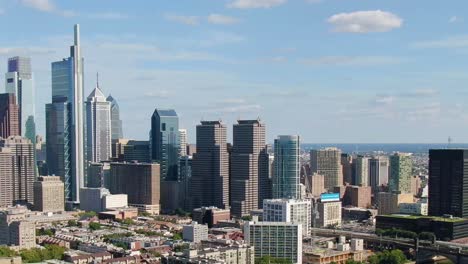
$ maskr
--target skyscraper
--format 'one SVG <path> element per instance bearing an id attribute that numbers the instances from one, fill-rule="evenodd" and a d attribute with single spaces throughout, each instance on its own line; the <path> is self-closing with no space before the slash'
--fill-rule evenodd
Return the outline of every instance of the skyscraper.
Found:
<path id="1" fill-rule="evenodd" d="M 324 148 L 326 149 L 315 150 L 311 150 L 310 154 L 311 168 L 312 173 L 317 173 L 324 176 L 324 182 L 325 188 L 330 190 L 337 186 L 343 186 L 343 176 L 341 164 L 341 150 L 334 148 Z"/>
<path id="2" fill-rule="evenodd" d="M 434 216 L 440 216 L 447 214 L 457 217 L 468 217 L 468 150 L 464 149 L 430 149 L 429 154 L 429 215 Z"/>
<path id="3" fill-rule="evenodd" d="M 257 120 L 238 120 L 238 124 L 235 124 L 233 128 L 233 146 L 231 154 L 231 214 L 238 217 L 249 215 L 251 211 L 259 208 L 259 179 L 266 177 L 265 174 L 268 175 L 268 156 L 266 152 L 265 136 L 266 130 L 265 124 Z"/>
<path id="4" fill-rule="evenodd" d="M 110 160 L 111 154 L 111 103 L 107 101 L 104 95 L 97 85 L 97 86 L 87 98 L 86 107 L 87 151 L 87 159 L 91 162 L 98 162 Z"/>
<path id="5" fill-rule="evenodd" d="M 124 139 L 123 132 L 123 128 L 122 121 L 120 118 L 120 109 L 118 104 L 116 100 L 110 95 L 107 97 L 107 101 L 110 102 L 111 106 L 110 110 L 111 112 L 111 125 L 112 137 L 111 135 L 112 140 Z"/>
<path id="6" fill-rule="evenodd" d="M 389 186 L 389 190 L 393 192 L 402 193 L 411 193 L 412 164 L 412 159 L 410 153 L 396 153 L 390 156 L 390 165 Z"/>
<path id="7" fill-rule="evenodd" d="M 341 156 L 341 162 L 343 174 L 343 179 L 344 183 L 353 184 L 354 184 L 354 181 L 353 159 L 352 155 L 346 153 L 342 153 Z"/>
<path id="8" fill-rule="evenodd" d="M 226 126 L 220 121 L 203 121 L 196 128 L 196 134 L 197 152 L 193 154 L 192 167 L 192 208 L 197 208 L 205 206 L 215 206 L 219 208 L 229 208 L 229 158 L 227 150 L 226 137 Z"/>
<path id="9" fill-rule="evenodd" d="M 19 118 L 19 107 L 16 101 L 16 95 L 9 93 L 11 94 L 5 93 L 7 94 L 0 94 L 0 137 L 7 138 L 10 136 L 17 136 L 21 135 L 21 128 Z"/>
<path id="10" fill-rule="evenodd" d="M 380 156 L 372 158 L 369 161 L 369 171 L 370 185 L 374 191 L 378 190 L 380 186 L 389 184 L 388 183 L 389 171 L 389 161 L 388 157 L 384 156 Z"/>
<path id="11" fill-rule="evenodd" d="M 356 180 L 355 185 L 360 186 L 369 186 L 369 158 L 367 157 L 361 156 L 357 156 L 353 163 L 355 165 L 356 175 Z"/>
<path id="12" fill-rule="evenodd" d="M 50 174 L 58 175 L 62 177 L 65 185 L 65 196 L 67 201 L 72 204 L 79 203 L 79 189 L 84 186 L 85 164 L 84 112 L 83 89 L 83 59 L 81 55 L 79 32 L 79 25 L 75 25 L 74 30 L 74 45 L 70 47 L 70 57 L 56 62 L 52 62 L 52 103 L 46 105 L 46 122 L 47 162 L 51 169 Z"/>
<path id="13" fill-rule="evenodd" d="M 274 146 L 274 165 L 275 167 L 272 181 L 273 183 L 273 199 L 301 199 L 300 184 L 300 159 L 299 161 L 300 147 L 299 136 L 286 136 L 282 135 L 275 139 Z"/>
<path id="14" fill-rule="evenodd" d="M 6 92 L 14 94 L 16 96 L 19 107 L 19 120 L 21 127 L 21 135 L 29 139 L 34 143 L 36 135 L 35 114 L 35 90 L 32 71 L 31 68 L 31 59 L 27 57 L 13 57 L 8 59 L 8 71 L 5 76 L 6 82 Z"/>
<path id="15" fill-rule="evenodd" d="M 179 120 L 176 111 L 171 109 L 166 110 L 160 109 L 155 109 L 151 121 L 151 140 L 150 138 L 151 156 L 152 160 L 159 163 L 161 167 L 161 179 L 168 181 L 177 181 L 178 179 L 179 144 Z"/>
<path id="16" fill-rule="evenodd" d="M 186 156 L 187 154 L 187 129 L 179 129 L 179 133 L 180 151 L 179 149 L 180 156 Z"/>
<path id="17" fill-rule="evenodd" d="M 12 179 L 13 204 L 33 204 L 34 202 L 33 187 L 35 179 L 35 166 L 34 155 L 35 151 L 34 146 L 29 139 L 19 136 L 12 136 L 6 139 L 0 138 L 0 148 L 9 148 L 11 152 L 10 166 L 12 167 L 12 174 L 11 181 Z"/>
<path id="18" fill-rule="evenodd" d="M 13 205 L 13 181 L 12 177 L 13 173 L 12 158 L 11 149 L 9 148 L 0 147 L 0 207 L 7 207 Z"/>

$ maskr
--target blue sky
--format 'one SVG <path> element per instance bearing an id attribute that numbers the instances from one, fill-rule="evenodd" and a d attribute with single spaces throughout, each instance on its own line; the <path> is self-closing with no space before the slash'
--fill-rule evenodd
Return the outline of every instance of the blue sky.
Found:
<path id="1" fill-rule="evenodd" d="M 250 119 L 260 117 L 266 122 L 269 142 L 279 134 L 300 134 L 303 142 L 329 143 L 333 142 L 368 143 L 383 142 L 445 142 L 450 135 L 455 143 L 468 142 L 468 31 L 468 2 L 463 0 L 449 1 L 365 0 L 147 0 L 82 0 L 78 1 L 52 0 L 0 0 L 0 62 L 0 72 L 6 72 L 6 58 L 17 55 L 31 56 L 36 80 L 39 133 L 44 133 L 44 105 L 51 100 L 50 63 L 68 56 L 73 34 L 73 24 L 80 23 L 85 61 L 85 97 L 94 89 L 96 71 L 100 77 L 100 85 L 106 94 L 111 93 L 120 103 L 125 137 L 146 140 L 150 126 L 150 117 L 155 108 L 175 108 L 179 115 L 181 127 L 188 128 L 190 141 L 194 142 L 196 125 L 200 120 L 223 119 L 232 134 L 231 125 L 239 118 Z"/>

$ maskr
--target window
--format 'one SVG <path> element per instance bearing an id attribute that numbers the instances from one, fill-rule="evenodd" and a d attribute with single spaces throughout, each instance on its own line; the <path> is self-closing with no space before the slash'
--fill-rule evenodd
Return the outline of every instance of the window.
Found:
<path id="1" fill-rule="evenodd" d="M 14 81 L 14 79 L 12 78 L 8 78 L 7 81 L 7 83 L 13 83 Z"/>
<path id="2" fill-rule="evenodd" d="M 166 131 L 166 123 L 162 123 L 162 131 Z"/>

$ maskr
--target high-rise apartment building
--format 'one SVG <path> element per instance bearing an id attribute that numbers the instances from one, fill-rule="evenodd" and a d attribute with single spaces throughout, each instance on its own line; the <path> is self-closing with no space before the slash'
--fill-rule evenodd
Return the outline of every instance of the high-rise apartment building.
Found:
<path id="1" fill-rule="evenodd" d="M 178 181 L 178 165 L 180 145 L 179 142 L 179 120 L 175 110 L 169 109 L 156 109 L 151 119 L 151 136 L 150 140 L 151 156 L 152 161 L 160 163 L 161 169 L 161 179 L 167 181 Z"/>
<path id="2" fill-rule="evenodd" d="M 83 65 L 83 59 L 81 55 L 81 50 L 79 32 L 79 25 L 75 25 L 74 30 L 74 45 L 70 47 L 70 57 L 52 63 L 52 103 L 46 105 L 46 131 L 47 153 L 47 163 L 49 166 L 49 173 L 61 176 L 65 185 L 65 196 L 68 203 L 73 204 L 79 203 L 79 189 L 84 186 L 85 172 L 85 135 L 84 112 Z"/>
<path id="3" fill-rule="evenodd" d="M 468 217 L 468 150 L 464 149 L 431 149 L 429 152 L 429 215 L 434 216 L 440 216 L 447 214 L 457 217 Z"/>
<path id="4" fill-rule="evenodd" d="M 180 151 L 179 149 L 180 156 L 186 156 L 187 154 L 187 129 L 179 129 L 179 133 Z"/>
<path id="5" fill-rule="evenodd" d="M 229 155 L 227 151 L 226 136 L 227 138 L 226 126 L 220 121 L 203 121 L 196 128 L 196 136 L 197 152 L 193 154 L 191 174 L 192 172 L 192 183 L 191 192 L 193 197 L 192 202 L 192 208 L 197 208 L 205 206 L 215 206 L 219 208 L 229 208 Z"/>
<path id="6" fill-rule="evenodd" d="M 274 143 L 274 172 L 272 180 L 273 185 L 272 190 L 274 200 L 275 199 L 301 199 L 300 184 L 300 159 L 299 161 L 300 147 L 299 136 L 279 136 Z"/>
<path id="7" fill-rule="evenodd" d="M 262 220 L 268 222 L 288 222 L 302 225 L 303 236 L 310 235 L 311 226 L 312 206 L 310 200 L 279 199 L 271 199 L 263 201 L 263 216 Z"/>
<path id="8" fill-rule="evenodd" d="M 8 59 L 8 71 L 5 76 L 6 82 L 5 87 L 6 93 L 10 93 L 15 95 L 19 106 L 19 120 L 21 136 L 25 137 L 31 140 L 31 142 L 35 142 L 36 133 L 35 114 L 35 90 L 32 70 L 31 67 L 31 59 L 27 57 L 13 57 Z"/>
<path id="9" fill-rule="evenodd" d="M 318 217 L 315 223 L 317 228 L 318 227 L 341 226 L 342 220 L 342 202 L 338 200 L 336 201 L 323 201 L 323 198 L 321 201 L 317 203 L 317 209 Z"/>
<path id="10" fill-rule="evenodd" d="M 13 173 L 12 158 L 13 160 L 12 152 L 10 148 L 0 147 L 0 207 L 7 207 L 13 205 L 13 178 L 12 180 Z"/>
<path id="11" fill-rule="evenodd" d="M 378 157 L 374 157 L 369 160 L 369 171 L 370 185 L 373 189 L 375 191 L 379 190 L 379 186 L 383 186 L 388 184 L 389 174 L 389 158 L 385 156 L 376 156 Z"/>
<path id="12" fill-rule="evenodd" d="M 49 212 L 60 212 L 65 210 L 64 184 L 58 176 L 39 176 L 36 182 L 34 182 L 34 208 L 36 211 Z"/>
<path id="13" fill-rule="evenodd" d="M 390 162 L 389 185 L 389 190 L 393 192 L 402 193 L 411 193 L 412 166 L 412 158 L 410 153 L 396 153 L 390 156 Z"/>
<path id="14" fill-rule="evenodd" d="M 324 182 L 325 188 L 330 190 L 334 187 L 343 185 L 343 175 L 341 163 L 341 150 L 334 148 L 326 148 L 318 150 L 311 150 L 310 155 L 311 169 L 312 173 L 317 173 L 324 176 Z"/>
<path id="15" fill-rule="evenodd" d="M 109 95 L 106 100 L 110 103 L 111 119 L 111 136 L 112 140 L 116 140 L 124 138 L 123 133 L 123 126 L 122 121 L 120 118 L 120 109 L 118 104 L 116 100 L 110 95 Z"/>
<path id="16" fill-rule="evenodd" d="M 86 103 L 86 114 L 87 146 L 87 160 L 90 162 L 95 162 L 108 161 L 112 155 L 111 138 L 111 103 L 107 101 L 98 84 L 88 97 Z"/>
<path id="17" fill-rule="evenodd" d="M 11 158 L 10 165 L 12 168 L 12 178 L 13 204 L 34 204 L 33 186 L 35 179 L 35 164 L 34 157 L 35 151 L 34 146 L 29 139 L 18 136 L 13 136 L 6 139 L 0 138 L 0 147 L 5 148 L 9 148 L 11 151 Z"/>
<path id="18" fill-rule="evenodd" d="M 344 183 L 353 184 L 354 184 L 353 165 L 353 159 L 352 155 L 346 153 L 342 153 L 341 156 L 341 162 L 343 174 L 343 179 Z"/>
<path id="19" fill-rule="evenodd" d="M 318 197 L 323 193 L 325 192 L 324 181 L 324 176 L 316 173 L 315 173 L 311 175 L 307 175 L 305 180 L 306 192 L 313 196 L 314 197 Z"/>
<path id="20" fill-rule="evenodd" d="M 12 136 L 17 136 L 21 135 L 21 129 L 19 115 L 19 107 L 16 101 L 16 96 L 13 94 L 6 93 L 4 94 L 0 94 L 0 137 L 5 138 Z"/>
<path id="21" fill-rule="evenodd" d="M 355 180 L 355 185 L 360 186 L 369 186 L 369 158 L 367 157 L 362 156 L 358 156 L 354 159 L 353 163 L 355 166 L 355 170 L 356 176 L 355 175 L 356 182 Z"/>
<path id="22" fill-rule="evenodd" d="M 244 223 L 244 234 L 247 245 L 254 246 L 255 256 L 256 258 L 260 258 L 264 256 L 270 256 L 276 258 L 281 258 L 290 260 L 294 264 L 298 264 L 302 263 L 302 235 L 302 224 L 296 224 L 284 222 L 260 222 L 254 221 Z"/>
<path id="23" fill-rule="evenodd" d="M 128 194 L 128 201 L 129 205 L 137 207 L 140 210 L 158 214 L 160 207 L 160 165 L 156 163 L 148 164 L 150 163 L 111 163 L 111 167 L 109 187 L 111 193 L 118 194 Z"/>
<path id="24" fill-rule="evenodd" d="M 238 123 L 233 126 L 233 146 L 231 154 L 231 207 L 231 212 L 233 216 L 240 217 L 250 214 L 251 211 L 259 208 L 259 183 L 260 179 L 268 178 L 268 164 L 269 158 L 266 150 L 265 137 L 266 129 L 265 124 L 257 120 L 238 120 Z"/>

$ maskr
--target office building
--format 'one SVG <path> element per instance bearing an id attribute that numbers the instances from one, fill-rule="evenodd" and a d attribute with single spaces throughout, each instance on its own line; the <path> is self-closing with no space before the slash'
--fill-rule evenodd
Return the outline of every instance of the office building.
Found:
<path id="1" fill-rule="evenodd" d="M 300 147 L 299 136 L 280 136 L 275 140 L 274 149 L 274 172 L 272 180 L 273 184 L 272 190 L 274 199 L 301 199 L 300 186 L 300 159 L 299 161 Z"/>
<path id="2" fill-rule="evenodd" d="M 244 245 L 229 245 L 231 246 L 222 247 L 214 249 L 215 248 L 206 248 L 199 250 L 194 249 L 186 251 L 181 254 L 164 256 L 160 259 L 162 264 L 179 264 L 202 263 L 218 263 L 241 264 L 255 264 L 254 248 L 250 246 Z"/>
<path id="3" fill-rule="evenodd" d="M 193 160 L 192 156 L 181 156 L 179 163 L 179 175 L 181 187 L 180 198 L 181 196 L 181 208 L 187 211 L 192 211 L 192 198 L 191 194 L 193 190 L 192 181 L 192 164 Z"/>
<path id="4" fill-rule="evenodd" d="M 14 207 L 1 211 L 0 212 L 0 245 L 4 245 L 15 246 L 16 249 L 28 249 L 36 247 L 36 238 L 35 234 L 36 230 L 34 222 L 31 222 L 26 219 L 27 208 L 23 207 Z"/>
<path id="5" fill-rule="evenodd" d="M 187 146 L 188 142 L 187 135 L 187 129 L 179 129 L 179 133 L 180 151 L 179 149 L 180 156 L 186 156 L 187 154 Z"/>
<path id="6" fill-rule="evenodd" d="M 301 224 L 297 224 L 282 222 L 259 222 L 255 221 L 244 223 L 244 238 L 247 244 L 254 247 L 255 255 L 256 258 L 260 258 L 264 256 L 270 256 L 276 258 L 281 258 L 290 260 L 293 264 L 298 264 L 302 263 L 302 237 L 303 237 Z"/>
<path id="7" fill-rule="evenodd" d="M 192 155 L 195 154 L 197 152 L 197 148 L 195 144 L 187 144 L 186 150 L 186 154 L 190 156 L 194 156 Z"/>
<path id="8" fill-rule="evenodd" d="M 204 207 L 200 208 L 197 208 L 192 211 L 192 220 L 200 224 L 204 224 L 208 225 L 209 228 L 211 228 L 218 224 L 219 221 L 228 221 L 231 219 L 230 216 L 230 210 L 228 209 L 222 209 L 215 207 Z"/>
<path id="9" fill-rule="evenodd" d="M 374 157 L 369 160 L 369 171 L 370 185 L 372 188 L 374 192 L 378 191 L 381 186 L 384 186 L 388 184 L 389 176 L 389 158 L 385 156 L 376 156 L 378 157 Z"/>
<path id="10" fill-rule="evenodd" d="M 458 217 L 468 217 L 468 187 L 464 184 L 468 182 L 468 171 L 464 168 L 468 168 L 468 150 L 462 149 L 431 149 L 429 152 L 429 215 L 434 216 L 442 216 L 446 214 L 452 215 Z"/>
<path id="11" fill-rule="evenodd" d="M 127 139 L 112 139 L 112 144 L 111 148 L 112 154 L 111 152 L 112 161 L 117 162 L 123 162 L 124 160 L 124 148 L 128 143 L 131 140 Z"/>
<path id="12" fill-rule="evenodd" d="M 202 240 L 207 240 L 208 238 L 208 226 L 203 224 L 199 224 L 196 222 L 192 222 L 191 224 L 183 226 L 183 239 L 187 241 L 198 243 Z"/>
<path id="13" fill-rule="evenodd" d="M 343 174 L 343 178 L 344 184 L 354 184 L 353 166 L 354 166 L 353 162 L 353 158 L 352 155 L 346 153 L 342 153 L 341 156 L 341 162 Z"/>
<path id="14" fill-rule="evenodd" d="M 85 134 L 84 113 L 83 64 L 83 59 L 81 55 L 81 51 L 79 33 L 79 25 L 75 25 L 74 30 L 74 45 L 70 47 L 70 57 L 52 63 L 52 103 L 46 105 L 46 132 L 47 154 L 47 164 L 49 164 L 49 173 L 62 176 L 65 186 L 65 195 L 67 202 L 71 205 L 79 203 L 79 189 L 84 186 L 85 174 Z"/>
<path id="15" fill-rule="evenodd" d="M 12 152 L 10 148 L 6 148 L 0 147 L 0 208 L 4 207 L 13 206 L 13 179 Z"/>
<path id="16" fill-rule="evenodd" d="M 116 100 L 110 95 L 109 95 L 106 100 L 110 103 L 111 121 L 111 139 L 114 140 L 122 139 L 124 138 L 123 133 L 123 126 L 122 121 L 120 118 L 120 111 L 119 106 Z"/>
<path id="17" fill-rule="evenodd" d="M 160 166 L 156 163 L 148 164 L 150 163 L 111 163 L 110 183 L 109 181 L 110 192 L 116 194 L 128 194 L 128 201 L 129 205 L 139 208 L 140 211 L 146 211 L 150 213 L 159 214 L 160 206 Z"/>
<path id="18" fill-rule="evenodd" d="M 161 168 L 161 179 L 165 181 L 178 181 L 178 164 L 180 147 L 179 138 L 179 120 L 175 110 L 169 109 L 155 109 L 151 119 L 151 136 L 150 140 L 151 156 L 151 160 L 160 164 Z"/>
<path id="19" fill-rule="evenodd" d="M 412 164 L 412 158 L 410 153 L 396 153 L 390 156 L 390 162 L 389 185 L 389 189 L 391 192 L 406 193 L 411 193 Z"/>
<path id="20" fill-rule="evenodd" d="M 111 103 L 107 101 L 98 84 L 96 87 L 87 98 L 86 105 L 87 153 L 87 162 L 98 162 L 110 160 L 111 154 Z"/>
<path id="21" fill-rule="evenodd" d="M 97 213 L 103 211 L 102 202 L 103 197 L 111 194 L 108 189 L 102 188 L 91 188 L 85 187 L 80 189 L 80 194 L 81 198 L 80 203 L 80 209 L 84 211 L 93 211 Z"/>
<path id="22" fill-rule="evenodd" d="M 312 225 L 311 219 L 312 213 L 312 206 L 310 200 L 277 199 L 273 199 L 269 200 L 264 200 L 263 211 L 263 216 L 262 220 L 266 222 L 288 222 L 302 225 L 302 232 L 304 236 L 310 235 L 310 228 Z"/>
<path id="23" fill-rule="evenodd" d="M 150 163 L 151 159 L 150 154 L 150 143 L 149 141 L 145 141 L 129 140 L 123 147 L 123 161 L 128 162 L 134 162 L 136 161 L 142 163 Z"/>
<path id="24" fill-rule="evenodd" d="M 8 59 L 8 71 L 5 76 L 6 83 L 5 86 L 6 93 L 15 94 L 19 109 L 19 123 L 21 127 L 20 130 L 21 134 L 16 134 L 13 136 L 22 136 L 28 138 L 31 142 L 35 142 L 36 133 L 35 114 L 35 93 L 34 80 L 31 65 L 31 59 L 27 57 L 13 57 Z"/>
<path id="25" fill-rule="evenodd" d="M 357 156 L 353 162 L 353 163 L 355 167 L 355 185 L 360 186 L 369 186 L 369 158 L 367 157 L 361 156 Z"/>
<path id="26" fill-rule="evenodd" d="M 6 94 L 0 94 L 0 137 L 7 138 L 11 136 L 17 136 L 21 135 L 21 130 L 19 114 L 19 106 L 17 103 L 16 98 L 17 97 L 13 94 L 4 93 Z"/>
<path id="27" fill-rule="evenodd" d="M 102 208 L 102 210 L 114 210 L 128 207 L 128 195 L 124 194 L 111 194 L 109 195 L 104 195 L 101 200 Z"/>
<path id="28" fill-rule="evenodd" d="M 219 208 L 229 208 L 229 156 L 227 151 L 226 136 L 226 126 L 220 121 L 203 121 L 196 128 L 196 134 L 197 152 L 193 154 L 192 165 L 192 187 L 191 187 L 193 199 L 192 208 L 197 208 L 205 206 L 215 206 Z"/>
<path id="29" fill-rule="evenodd" d="M 343 185 L 343 178 L 341 162 L 341 150 L 334 148 L 324 148 L 326 149 L 315 150 L 311 150 L 310 154 L 311 166 L 311 173 L 317 173 L 324 176 L 324 183 L 325 189 L 332 190 L 334 186 L 339 186 Z"/>
<path id="30" fill-rule="evenodd" d="M 402 194 L 386 192 L 380 192 L 377 194 L 378 214 L 381 215 L 385 215 L 397 213 L 399 212 L 399 204 L 404 203 L 414 203 L 414 198 L 412 194 Z"/>
<path id="31" fill-rule="evenodd" d="M 266 126 L 259 120 L 238 120 L 238 123 L 233 126 L 233 145 L 231 155 L 231 168 L 230 166 L 231 174 L 231 212 L 233 216 L 240 217 L 250 214 L 251 211 L 259 208 L 259 192 L 261 189 L 261 183 L 259 189 L 259 181 L 268 177 L 268 167 L 269 157 L 267 151 L 265 140 Z"/>
<path id="32" fill-rule="evenodd" d="M 306 176 L 305 180 L 306 192 L 314 197 L 318 197 L 323 193 L 325 192 L 324 181 L 325 181 L 324 176 L 316 173 L 312 173 L 314 174 L 308 175 Z"/>
<path id="33" fill-rule="evenodd" d="M 101 188 L 99 187 L 109 188 L 110 168 L 110 163 L 106 162 L 101 162 L 103 163 L 90 163 L 88 166 L 87 174 L 87 178 L 85 186 L 87 187 L 94 188 Z"/>
<path id="34" fill-rule="evenodd" d="M 338 193 L 328 193 L 326 194 L 322 194 L 320 200 L 316 205 L 318 216 L 318 218 L 315 214 L 316 219 L 315 223 L 316 227 L 324 227 L 337 226 L 341 226 L 342 218 L 342 203 L 340 200 Z"/>
<path id="35" fill-rule="evenodd" d="M 348 185 L 346 188 L 345 193 L 343 197 L 343 205 L 346 206 L 351 206 L 363 208 L 368 208 L 371 206 L 372 188 L 369 186 L 355 186 Z"/>
<path id="36" fill-rule="evenodd" d="M 12 136 L 6 139 L 0 138 L 0 148 L 9 148 L 11 151 L 11 156 L 10 165 L 12 168 L 12 176 L 11 174 L 13 197 L 13 204 L 27 204 L 32 205 L 34 202 L 33 187 L 35 179 L 35 166 L 34 155 L 35 153 L 34 146 L 29 139 L 18 136 Z"/>
<path id="37" fill-rule="evenodd" d="M 58 176 L 40 176 L 34 184 L 34 210 L 44 212 L 60 212 L 65 210 L 64 184 Z"/>

